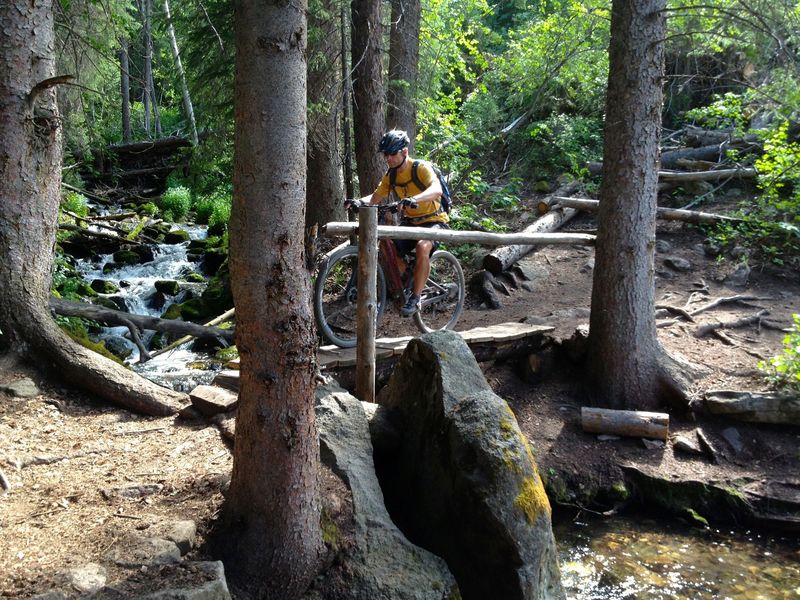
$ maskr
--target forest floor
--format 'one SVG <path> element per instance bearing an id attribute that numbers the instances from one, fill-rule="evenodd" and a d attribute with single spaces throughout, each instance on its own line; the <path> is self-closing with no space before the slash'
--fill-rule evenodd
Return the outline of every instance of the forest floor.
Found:
<path id="1" fill-rule="evenodd" d="M 0 385 L 29 375 L 42 393 L 27 399 L 0 393 L 0 468 L 10 488 L 0 494 L 0 598 L 28 597 L 57 587 L 63 590 L 63 570 L 100 562 L 107 570 L 108 583 L 122 593 L 145 581 L 159 580 L 157 572 L 118 566 L 113 556 L 133 536 L 145 536 L 179 520 L 196 522 L 200 547 L 189 555 L 201 559 L 203 539 L 221 506 L 232 463 L 231 447 L 214 426 L 171 418 L 143 417 L 106 405 L 40 375 L 28 365 L 0 363 Z M 787 482 L 799 487 L 800 428 L 744 424 L 721 419 L 679 413 L 671 414 L 670 433 L 690 432 L 701 426 L 720 454 L 716 463 L 705 456 L 680 455 L 669 446 L 647 449 L 638 438 L 603 440 L 580 429 L 580 366 L 560 361 L 550 374 L 535 384 L 523 382 L 512 364 L 483 364 L 488 382 L 512 407 L 522 430 L 531 440 L 541 472 L 547 477 L 562 477 L 566 485 L 584 489 L 608 487 L 621 479 L 621 465 L 633 464 L 676 480 Z M 784 332 L 758 325 L 725 330 L 728 339 L 694 336 L 697 326 L 716 321 L 734 321 L 768 309 L 768 318 L 788 329 L 792 313 L 800 312 L 800 278 L 797 271 L 753 263 L 746 286 L 733 287 L 725 280 L 735 269 L 737 260 L 708 257 L 703 250 L 704 235 L 696 228 L 677 222 L 658 222 L 659 251 L 656 256 L 656 303 L 693 308 L 716 299 L 738 295 L 755 296 L 757 300 L 728 303 L 698 315 L 695 323 L 680 320 L 657 331 L 663 346 L 706 368 L 706 375 L 695 382 L 694 397 L 715 389 L 764 390 L 768 387 L 755 365 L 762 359 L 780 354 Z M 523 260 L 544 276 L 501 297 L 502 308 L 490 311 L 469 297 L 458 330 L 523 319 L 553 325 L 555 338 L 569 338 L 580 323 L 588 323 L 593 261 L 593 249 L 555 245 L 539 249 Z M 346 493 L 327 470 L 323 479 L 326 505 L 335 517 L 346 518 Z M 595 226 L 592 216 L 579 216 L 563 230 L 591 232 Z M 664 260 L 676 257 L 689 261 L 684 271 L 668 267 Z M 734 428 L 742 444 L 735 449 L 722 433 Z M 556 500 L 579 505 L 582 498 L 574 495 Z M 70 597 L 81 596 L 74 588 Z"/>

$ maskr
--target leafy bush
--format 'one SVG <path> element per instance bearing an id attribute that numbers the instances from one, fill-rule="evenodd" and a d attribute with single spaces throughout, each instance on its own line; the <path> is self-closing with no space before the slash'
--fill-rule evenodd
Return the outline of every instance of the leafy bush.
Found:
<path id="1" fill-rule="evenodd" d="M 232 198 L 229 190 L 225 189 L 220 189 L 210 195 L 197 200 L 194 207 L 197 223 L 208 224 L 210 233 L 219 235 L 226 230 L 230 218 Z"/>
<path id="2" fill-rule="evenodd" d="M 790 331 L 783 339 L 784 349 L 780 356 L 770 358 L 766 361 L 759 362 L 758 367 L 770 383 L 779 389 L 799 393 L 800 389 L 800 314 L 793 314 L 793 325 Z"/>
<path id="3" fill-rule="evenodd" d="M 536 169 L 538 177 L 556 176 L 565 172 L 578 176 L 586 174 L 585 162 L 602 159 L 603 143 L 602 120 L 598 117 L 568 116 L 564 114 L 555 114 L 546 119 L 533 123 L 528 129 L 528 150 L 525 163 Z"/>
<path id="4" fill-rule="evenodd" d="M 170 214 L 170 220 L 179 221 L 185 217 L 191 208 L 191 194 L 188 188 L 181 186 L 169 188 L 162 196 L 160 202 L 165 218 Z"/>
<path id="5" fill-rule="evenodd" d="M 739 134 L 743 133 L 749 121 L 749 115 L 746 110 L 747 99 L 743 95 L 729 92 L 722 95 L 717 95 L 711 104 L 686 111 L 684 115 L 684 120 L 697 126 L 710 129 L 730 129 Z"/>
<path id="6" fill-rule="evenodd" d="M 70 191 L 63 195 L 60 204 L 61 211 L 67 211 L 80 216 L 84 217 L 89 214 L 88 201 L 86 197 L 73 191 Z"/>

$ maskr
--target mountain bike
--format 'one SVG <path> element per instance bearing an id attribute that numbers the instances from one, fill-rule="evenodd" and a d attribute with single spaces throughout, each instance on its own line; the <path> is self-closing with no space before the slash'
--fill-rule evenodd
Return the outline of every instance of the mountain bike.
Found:
<path id="1" fill-rule="evenodd" d="M 356 329 L 358 254 L 358 243 L 352 238 L 349 243 L 338 246 L 325 256 L 319 268 L 314 288 L 314 314 L 319 333 L 327 342 L 343 348 L 356 347 Z M 454 329 L 463 308 L 465 297 L 465 281 L 462 268 L 457 258 L 446 250 L 436 250 L 431 256 L 431 270 L 421 294 L 420 309 L 411 316 L 417 328 L 424 333 L 442 329 Z M 376 323 L 380 321 L 388 305 L 387 298 L 399 309 L 409 296 L 416 258 L 414 252 L 404 259 L 405 269 L 402 273 L 396 261 L 397 250 L 392 240 L 384 239 L 379 242 L 376 296 L 377 300 Z M 400 201 L 377 206 L 379 223 L 385 224 L 404 202 Z"/>

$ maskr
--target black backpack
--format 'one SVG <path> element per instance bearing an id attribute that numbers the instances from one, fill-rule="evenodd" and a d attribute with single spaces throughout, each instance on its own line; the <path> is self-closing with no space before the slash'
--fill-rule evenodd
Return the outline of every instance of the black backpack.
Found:
<path id="1" fill-rule="evenodd" d="M 452 207 L 452 197 L 447 180 L 439 168 L 431 163 L 430 165 L 438 179 L 442 189 L 442 195 L 440 199 L 440 204 L 443 211 L 449 213 Z M 414 160 L 412 164 L 411 178 L 418 189 L 422 190 L 426 188 L 419 178 L 417 171 L 420 160 Z M 397 172 L 393 169 L 389 169 L 389 182 L 392 189 L 395 188 Z"/>

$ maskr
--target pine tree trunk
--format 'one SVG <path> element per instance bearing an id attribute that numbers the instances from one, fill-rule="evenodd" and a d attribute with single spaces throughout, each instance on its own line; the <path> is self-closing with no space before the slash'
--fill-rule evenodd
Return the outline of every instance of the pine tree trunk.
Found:
<path id="1" fill-rule="evenodd" d="M 328 15 L 336 14 L 337 6 L 332 0 L 323 0 L 321 6 L 322 19 L 313 12 L 309 13 L 309 30 L 314 32 L 315 43 L 309 47 L 308 88 L 308 124 L 306 226 L 320 225 L 331 221 L 344 220 L 342 166 L 339 150 L 339 93 L 341 89 L 341 70 L 338 65 L 340 49 L 340 32 L 339 23 Z"/>
<path id="2" fill-rule="evenodd" d="M 188 401 L 186 395 L 162 388 L 142 378 L 125 368 L 72 342 L 60 330 L 51 317 L 48 303 L 59 200 L 61 149 L 61 121 L 57 108 L 54 84 L 61 78 L 54 78 L 55 68 L 52 0 L 9 0 L 0 4 L 0 70 L 4 75 L 0 80 L 0 139 L 0 229 L 0 345 L 44 370 L 50 369 L 58 377 L 108 400 L 147 414 L 173 414 Z"/>
<path id="3" fill-rule="evenodd" d="M 384 84 L 381 49 L 382 45 L 381 3 L 373 0 L 353 0 L 351 4 L 352 20 L 351 59 L 353 66 L 353 113 L 354 139 L 360 195 L 370 195 L 377 186 L 386 169 L 383 159 L 377 151 L 378 144 L 385 128 L 384 113 Z"/>
<path id="4" fill-rule="evenodd" d="M 612 7 L 609 80 L 606 105 L 604 158 L 596 247 L 595 274 L 592 291 L 589 364 L 590 386 L 595 403 L 618 409 L 647 410 L 659 405 L 660 367 L 654 313 L 654 259 L 658 157 L 665 29 L 665 0 L 614 0 Z"/>
<path id="5" fill-rule="evenodd" d="M 179 49 L 170 11 L 169 0 L 164 0 L 164 4 L 165 16 L 168 26 L 167 30 L 174 59 L 180 82 L 184 112 L 190 128 L 190 137 L 193 145 L 198 145 L 198 137 L 195 118 L 190 94 L 186 79 L 185 73 L 181 59 Z"/>
<path id="6" fill-rule="evenodd" d="M 409 153 L 414 156 L 414 142 L 416 135 L 416 98 L 419 52 L 420 14 L 421 9 L 420 0 L 392 0 L 389 65 L 388 70 L 387 111 L 386 123 L 388 128 L 394 128 L 406 130 L 411 141 Z"/>
<path id="7" fill-rule="evenodd" d="M 120 41 L 119 59 L 120 63 L 120 81 L 121 103 L 122 131 L 122 139 L 123 143 L 129 143 L 131 139 L 130 102 L 130 79 L 128 45 L 128 40 L 123 38 Z"/>
<path id="8" fill-rule="evenodd" d="M 306 2 L 266 3 L 256 0 L 235 1 L 235 35 L 236 39 L 234 197 L 230 229 L 230 270 L 237 317 L 236 341 L 240 356 L 240 389 L 232 480 L 215 545 L 225 561 L 226 575 L 246 597 L 297 598 L 316 575 L 321 554 L 320 501 L 317 479 L 319 459 L 314 410 L 316 343 L 310 299 L 310 274 L 306 267 L 303 236 L 306 174 Z"/>

